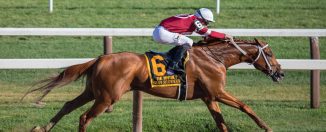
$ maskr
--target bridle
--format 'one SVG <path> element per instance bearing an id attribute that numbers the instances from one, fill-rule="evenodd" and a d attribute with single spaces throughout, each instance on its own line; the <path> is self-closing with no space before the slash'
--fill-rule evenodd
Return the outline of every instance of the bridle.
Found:
<path id="1" fill-rule="evenodd" d="M 252 45 L 253 43 L 249 42 L 252 43 L 246 46 L 254 46 L 258 51 L 257 56 L 253 55 L 248 55 L 248 53 L 244 50 L 236 43 L 235 43 L 233 39 L 229 39 L 229 41 L 225 41 L 227 45 L 225 46 L 229 47 L 230 44 L 234 46 L 237 50 L 241 52 L 240 58 L 240 61 L 242 61 L 241 58 L 243 56 L 245 56 L 251 60 L 247 61 L 250 65 L 252 65 L 256 64 L 258 60 L 262 57 L 263 58 L 265 62 L 265 66 L 263 67 L 262 67 L 259 65 L 255 65 L 255 67 L 263 72 L 268 76 L 273 77 L 271 78 L 275 81 L 278 81 L 284 77 L 284 73 L 280 71 L 277 70 L 279 69 L 273 69 L 272 67 L 276 65 L 271 64 L 271 57 L 272 59 L 273 55 L 264 50 L 268 47 L 268 44 L 264 45 L 262 45 L 257 41 L 255 42 L 259 44 Z M 213 48 L 213 50 L 208 46 L 210 45 L 206 46 L 200 46 L 203 51 L 207 53 L 206 54 L 216 61 L 224 65 L 225 65 L 224 58 L 219 56 L 223 56 L 224 50 L 226 48 Z M 205 41 L 207 42 L 206 45 L 210 43 L 212 41 Z M 278 65 L 277 63 L 276 66 L 280 67 L 279 63 Z M 246 41 L 243 42 L 246 43 Z"/>
<path id="2" fill-rule="evenodd" d="M 234 42 L 233 38 L 232 37 L 229 41 L 235 48 L 241 52 L 241 54 L 242 54 L 247 57 L 251 60 L 251 63 L 248 64 L 252 65 L 255 64 L 261 56 L 262 56 L 268 68 L 267 71 L 266 69 L 268 75 L 271 76 L 275 73 L 273 69 L 272 70 L 272 65 L 271 65 L 269 57 L 267 57 L 265 51 L 264 53 L 264 49 L 268 47 L 268 44 L 262 47 L 263 46 L 258 45 L 254 45 L 258 50 L 258 54 L 256 58 L 254 59 L 250 56 L 249 56 L 247 52 L 241 48 L 238 44 Z M 210 56 L 217 61 L 223 64 L 224 64 L 224 60 L 220 58 L 217 57 L 220 55 L 215 54 L 210 48 L 206 47 L 203 46 L 202 49 Z M 253 46 L 252 44 L 251 46 Z"/>
<path id="3" fill-rule="evenodd" d="M 271 65 L 268 58 L 266 56 L 265 52 L 263 51 L 267 46 L 268 48 L 268 44 L 262 47 L 260 46 L 255 46 L 258 48 L 259 52 L 256 58 L 257 59 L 253 59 L 255 60 L 250 64 L 254 64 L 256 61 L 257 63 L 257 61 L 260 57 L 262 55 L 264 59 L 264 60 L 267 65 L 270 71 L 272 69 L 271 66 Z"/>
<path id="4" fill-rule="evenodd" d="M 271 77 L 274 73 L 274 70 L 273 72 L 272 65 L 270 63 L 269 58 L 267 58 L 266 53 L 265 54 L 264 49 L 268 47 L 268 44 L 264 46 L 263 47 L 259 45 L 260 46 L 256 46 L 258 49 L 258 54 L 256 58 L 254 59 L 249 56 L 248 55 L 246 51 L 245 51 L 239 46 L 234 42 L 233 38 L 230 39 L 231 44 L 235 46 L 235 48 L 236 48 L 244 55 L 251 59 L 253 61 L 249 64 L 251 65 L 255 64 L 258 60 L 261 57 L 259 56 L 263 56 L 263 58 L 265 62 L 268 67 L 268 73 Z"/>

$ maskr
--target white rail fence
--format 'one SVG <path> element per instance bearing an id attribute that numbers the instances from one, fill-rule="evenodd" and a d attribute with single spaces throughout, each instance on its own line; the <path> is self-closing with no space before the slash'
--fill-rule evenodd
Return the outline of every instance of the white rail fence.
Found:
<path id="1" fill-rule="evenodd" d="M 0 28 L 0 36 L 151 36 L 154 28 Z M 236 36 L 254 36 L 277 37 L 311 37 L 315 36 L 316 37 L 326 37 L 326 29 L 212 29 L 214 30 L 222 32 Z M 194 34 L 192 36 L 198 36 L 200 35 Z"/>
<path id="2" fill-rule="evenodd" d="M 51 69 L 64 68 L 69 66 L 86 62 L 91 60 L 95 58 L 84 58 L 80 59 L 72 58 L 66 58 L 64 59 L 0 59 L 0 69 Z M 282 69 L 293 70 L 326 70 L 326 60 L 322 60 L 296 59 L 278 59 L 278 62 L 282 65 Z M 245 63 L 241 63 L 231 67 L 230 69 L 254 69 L 254 67 Z"/>
<path id="3" fill-rule="evenodd" d="M 153 28 L 0 28 L 0 36 L 152 36 Z M 212 29 L 222 32 L 236 36 L 257 36 L 280 37 L 313 37 L 311 36 L 320 37 L 326 37 L 326 29 Z M 0 69 L 11 69 L 16 68 L 20 69 L 57 68 L 62 68 L 70 65 L 79 63 L 88 60 L 78 59 L 0 59 Z M 279 61 L 284 69 L 299 70 L 325 70 L 326 68 L 325 60 L 292 60 L 287 59 Z M 248 66 L 247 64 L 239 64 L 235 66 L 234 65 L 233 69 L 252 69 L 252 66 Z M 199 36 L 198 34 L 194 34 L 191 36 Z"/>
<path id="4" fill-rule="evenodd" d="M 318 41 L 318 37 L 326 37 L 326 29 L 213 29 L 215 30 L 236 36 L 255 36 L 278 37 L 310 37 L 311 58 L 315 60 L 297 59 L 279 59 L 283 69 L 294 70 L 311 70 L 311 85 L 310 100 L 312 108 L 318 108 L 320 105 L 320 70 L 326 70 L 326 60 L 319 60 L 320 58 Z M 151 36 L 153 29 L 151 28 L 0 28 L 0 36 L 104 36 L 104 52 L 108 53 L 112 52 L 112 36 Z M 33 69 L 56 68 L 61 68 L 91 60 L 93 58 L 71 59 L 65 59 L 0 59 L 0 69 Z M 142 131 L 142 92 L 135 91 L 133 95 L 133 131 Z M 246 64 L 240 64 L 231 68 L 235 69 L 252 69 L 253 67 Z M 197 33 L 192 36 L 199 36 Z"/>

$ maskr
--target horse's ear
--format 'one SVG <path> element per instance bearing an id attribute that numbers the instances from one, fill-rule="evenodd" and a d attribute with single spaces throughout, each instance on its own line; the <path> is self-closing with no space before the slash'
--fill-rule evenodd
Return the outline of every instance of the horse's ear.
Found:
<path id="1" fill-rule="evenodd" d="M 255 42 L 260 45 L 263 46 L 264 45 L 259 39 L 255 38 L 254 37 Z"/>

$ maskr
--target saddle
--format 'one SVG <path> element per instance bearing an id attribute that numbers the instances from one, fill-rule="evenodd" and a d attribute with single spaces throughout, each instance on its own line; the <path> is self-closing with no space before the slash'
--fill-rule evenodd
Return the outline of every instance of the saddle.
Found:
<path id="1" fill-rule="evenodd" d="M 178 47 L 173 48 L 167 52 L 157 52 L 153 51 L 145 52 L 145 57 L 147 61 L 147 66 L 149 73 L 150 80 L 151 84 L 151 88 L 173 87 L 176 86 L 179 88 L 178 97 L 179 101 L 185 100 L 186 96 L 186 78 L 185 65 L 186 63 L 189 59 L 188 52 L 186 52 L 186 54 L 181 61 L 182 62 L 178 62 L 177 72 L 173 75 L 167 75 L 166 72 L 169 62 L 170 61 L 172 61 L 172 57 Z"/>

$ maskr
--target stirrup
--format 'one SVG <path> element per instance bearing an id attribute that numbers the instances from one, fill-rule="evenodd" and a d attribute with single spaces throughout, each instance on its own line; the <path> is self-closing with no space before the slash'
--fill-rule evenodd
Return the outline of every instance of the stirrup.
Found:
<path id="1" fill-rule="evenodd" d="M 175 74 L 174 71 L 175 70 L 169 69 L 168 68 L 166 73 L 169 77 L 170 76 Z"/>
<path id="2" fill-rule="evenodd" d="M 176 74 L 181 74 L 185 73 L 185 70 L 178 68 L 168 68 L 167 71 L 168 72 Z"/>

